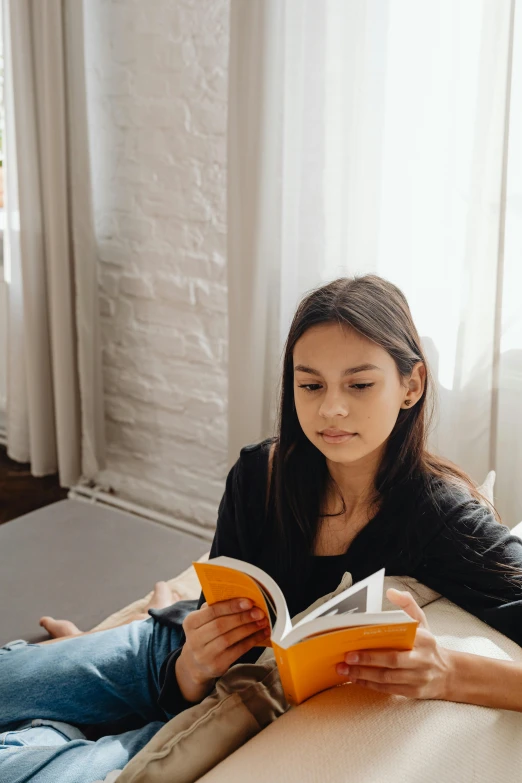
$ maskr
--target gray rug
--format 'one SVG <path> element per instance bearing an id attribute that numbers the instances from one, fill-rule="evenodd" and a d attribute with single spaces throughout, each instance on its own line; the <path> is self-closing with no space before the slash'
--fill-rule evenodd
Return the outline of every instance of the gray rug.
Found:
<path id="1" fill-rule="evenodd" d="M 37 623 L 42 615 L 50 615 L 60 619 L 72 619 L 83 631 L 91 628 L 113 612 L 142 596 L 152 589 L 156 581 L 174 577 L 210 548 L 210 542 L 118 510 L 74 500 L 64 500 L 37 510 L 0 526 L 0 646 L 17 638 L 36 643 L 49 637 Z"/>

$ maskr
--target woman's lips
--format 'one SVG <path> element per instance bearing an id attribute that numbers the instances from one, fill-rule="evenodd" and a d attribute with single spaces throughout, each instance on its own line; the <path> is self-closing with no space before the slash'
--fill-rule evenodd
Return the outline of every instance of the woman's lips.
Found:
<path id="1" fill-rule="evenodd" d="M 334 434 L 335 431 L 329 431 L 327 430 L 319 433 L 325 442 L 332 444 L 344 443 L 350 440 L 355 437 L 356 433 L 351 433 L 339 431 L 337 434 Z"/>

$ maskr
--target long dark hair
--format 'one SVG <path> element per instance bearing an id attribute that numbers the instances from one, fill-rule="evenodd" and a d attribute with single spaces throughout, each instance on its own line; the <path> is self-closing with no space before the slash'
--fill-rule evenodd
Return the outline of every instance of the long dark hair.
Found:
<path id="1" fill-rule="evenodd" d="M 433 412 L 432 379 L 405 295 L 395 285 L 377 276 L 367 275 L 359 278 L 340 278 L 309 293 L 300 303 L 293 319 L 285 346 L 277 432 L 273 457 L 270 497 L 274 514 L 274 540 L 279 576 L 284 579 L 285 572 L 305 576 L 307 560 L 313 552 L 325 495 L 330 479 L 325 457 L 309 440 L 303 432 L 297 416 L 294 400 L 293 350 L 300 337 L 313 326 L 332 323 L 354 330 L 383 348 L 391 355 L 402 379 L 408 378 L 417 362 L 423 362 L 426 368 L 426 382 L 422 396 L 411 409 L 401 409 L 393 430 L 388 439 L 383 457 L 375 478 L 374 492 L 381 508 L 385 507 L 392 493 L 413 479 L 435 477 L 464 486 L 475 499 L 484 501 L 469 476 L 450 462 L 430 453 L 427 447 L 428 428 Z"/>

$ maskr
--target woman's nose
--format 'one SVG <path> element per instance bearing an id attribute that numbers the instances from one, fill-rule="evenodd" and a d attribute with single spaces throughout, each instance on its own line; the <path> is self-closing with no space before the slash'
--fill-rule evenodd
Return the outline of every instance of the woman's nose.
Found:
<path id="1" fill-rule="evenodd" d="M 331 418 L 335 416 L 345 416 L 349 413 L 347 402 L 339 395 L 327 395 L 322 402 L 318 414 L 325 418 Z"/>

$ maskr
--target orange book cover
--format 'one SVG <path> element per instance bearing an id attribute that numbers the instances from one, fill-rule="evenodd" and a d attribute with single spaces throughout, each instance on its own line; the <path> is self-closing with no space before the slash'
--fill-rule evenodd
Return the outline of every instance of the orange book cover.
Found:
<path id="1" fill-rule="evenodd" d="M 319 692 L 347 681 L 336 672 L 336 665 L 342 662 L 347 652 L 358 650 L 384 648 L 400 650 L 412 649 L 418 624 L 413 622 L 402 625 L 359 626 L 326 632 L 304 639 L 288 648 L 279 646 L 274 641 L 273 646 L 284 692 L 289 703 L 296 705 Z"/>
<path id="2" fill-rule="evenodd" d="M 354 650 L 384 648 L 400 650 L 412 649 L 418 623 L 401 610 L 382 612 L 382 599 L 384 580 L 384 568 L 333 597 L 328 598 L 313 610 L 304 613 L 299 622 L 292 623 L 283 593 L 275 581 L 263 570 L 249 563 L 226 557 L 218 557 L 205 563 L 195 562 L 194 566 L 208 605 L 233 598 L 248 598 L 267 615 L 271 628 L 271 638 L 261 646 L 272 646 L 286 697 L 291 704 L 298 704 L 320 691 L 348 681 L 336 673 L 335 665 L 342 662 L 346 653 Z"/>
<path id="3" fill-rule="evenodd" d="M 216 567 L 212 561 L 202 562 L 193 562 L 206 601 L 209 606 L 217 602 L 237 598 L 248 598 L 253 601 L 254 605 L 260 608 L 270 620 L 271 614 L 268 603 L 260 586 L 252 577 L 234 568 L 226 567 Z M 258 646 L 272 646 L 270 639 Z"/>

